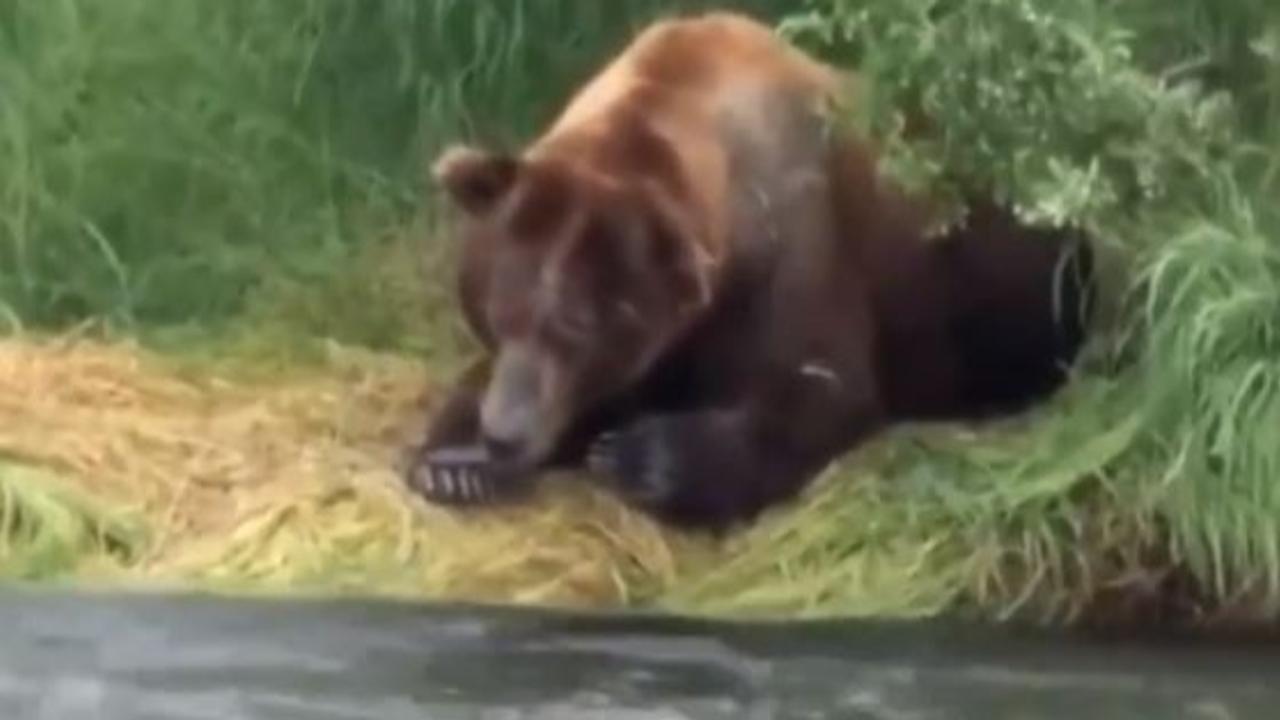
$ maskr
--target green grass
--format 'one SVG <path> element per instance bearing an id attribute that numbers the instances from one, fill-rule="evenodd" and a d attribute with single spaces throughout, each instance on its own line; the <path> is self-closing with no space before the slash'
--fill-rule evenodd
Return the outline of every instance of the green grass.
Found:
<path id="1" fill-rule="evenodd" d="M 116 510 L 105 507 L 83 493 L 75 491 L 47 473 L 0 457 L 0 579 L 23 582 L 61 580 L 73 575 L 91 563 L 113 566 L 124 565 L 137 557 L 144 542 L 141 526 L 136 519 Z"/>
<path id="2" fill-rule="evenodd" d="M 629 0 L 606 4 L 547 0 L 506 2 L 287 0 L 268 3 L 123 0 L 107 4 L 80 0 L 2 0 L 0 9 L 0 290 L 3 317 L 34 325 L 62 324 L 93 316 L 125 329 L 217 324 L 240 317 L 268 280 L 277 285 L 339 285 L 354 253 L 424 209 L 424 170 L 436 147 L 461 135 L 511 143 L 531 133 L 600 55 L 614 48 L 631 26 L 662 8 L 654 0 Z M 371 337 L 362 324 L 338 317 L 321 329 L 375 344 L 396 344 L 405 335 L 398 326 Z"/>
<path id="3" fill-rule="evenodd" d="M 886 142 L 890 170 L 917 187 L 993 187 L 1034 217 L 1082 222 L 1100 236 L 1117 271 L 1107 289 L 1112 314 L 1069 392 L 1028 421 L 970 438 L 906 431 L 835 468 L 803 510 L 782 512 L 742 537 L 734 562 L 671 593 L 668 604 L 703 611 L 811 613 L 925 613 L 958 609 L 1060 618 L 1097 611 L 1175 584 L 1201 604 L 1275 615 L 1280 602 L 1280 202 L 1280 10 L 1269 0 L 1130 1 L 763 0 L 737 3 L 782 20 L 789 35 L 827 58 L 857 66 L 875 82 L 857 122 Z M 423 169 L 440 144 L 462 137 L 512 145 L 529 136 L 631 28 L 667 8 L 713 4 L 654 0 L 455 0 L 147 2 L 143 0 L 0 0 L 0 328 L 56 328 L 91 319 L 176 352 L 266 352 L 301 363 L 309 346 L 325 338 L 449 363 L 468 345 L 451 301 L 451 245 L 439 234 Z M 908 141 L 894 133 L 900 108 L 923 111 L 932 131 Z"/>

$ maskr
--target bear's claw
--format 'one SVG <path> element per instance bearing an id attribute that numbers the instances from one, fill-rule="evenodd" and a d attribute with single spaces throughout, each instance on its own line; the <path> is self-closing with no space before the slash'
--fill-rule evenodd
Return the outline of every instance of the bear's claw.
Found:
<path id="1" fill-rule="evenodd" d="M 453 505 L 469 505 L 489 503 L 497 493 L 494 485 L 483 472 L 487 459 L 482 448 L 476 447 L 449 447 L 427 451 L 416 464 L 410 476 L 410 484 L 423 497 L 435 503 Z"/>
<path id="2" fill-rule="evenodd" d="M 586 466 L 592 472 L 612 475 L 617 473 L 619 468 L 616 459 L 617 442 L 620 434 L 614 430 L 600 434 L 590 445 L 586 457 Z"/>

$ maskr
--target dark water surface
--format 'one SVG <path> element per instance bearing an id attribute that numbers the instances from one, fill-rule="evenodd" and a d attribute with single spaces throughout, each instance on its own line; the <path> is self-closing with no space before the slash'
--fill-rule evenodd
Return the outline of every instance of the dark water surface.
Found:
<path id="1" fill-rule="evenodd" d="M 1137 645 L 938 626 L 846 623 L 738 625 L 663 619 L 349 601 L 273 601 L 180 597 L 0 593 L 0 719 L 148 720 L 476 718 L 480 719 L 859 718 L 880 720 L 1189 719 L 1280 718 L 1280 646 Z"/>

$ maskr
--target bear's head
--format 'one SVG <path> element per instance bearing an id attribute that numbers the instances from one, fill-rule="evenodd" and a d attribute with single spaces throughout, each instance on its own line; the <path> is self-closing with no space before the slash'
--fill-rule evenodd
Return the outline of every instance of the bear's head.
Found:
<path id="1" fill-rule="evenodd" d="M 481 434 L 491 462 L 510 470 L 526 471 L 547 460 L 574 422 L 635 384 L 696 319 L 711 300 L 708 268 L 691 214 L 649 176 L 598 175 L 587 165 L 550 157 L 517 156 L 466 147 L 452 147 L 433 166 L 434 177 L 461 214 L 458 230 L 463 245 L 460 284 L 464 311 L 494 356 L 493 371 L 480 408 Z"/>

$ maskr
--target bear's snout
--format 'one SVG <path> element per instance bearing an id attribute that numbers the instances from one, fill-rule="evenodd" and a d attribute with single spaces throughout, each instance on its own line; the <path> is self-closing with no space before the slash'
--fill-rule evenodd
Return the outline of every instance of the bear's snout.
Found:
<path id="1" fill-rule="evenodd" d="M 492 462 L 508 467 L 526 467 L 538 464 L 551 450 L 559 429 L 556 419 L 563 414 L 554 391 L 553 368 L 546 367 L 547 362 L 528 348 L 514 346 L 500 351 L 494 372 L 482 403 L 480 420 L 482 441 Z"/>

